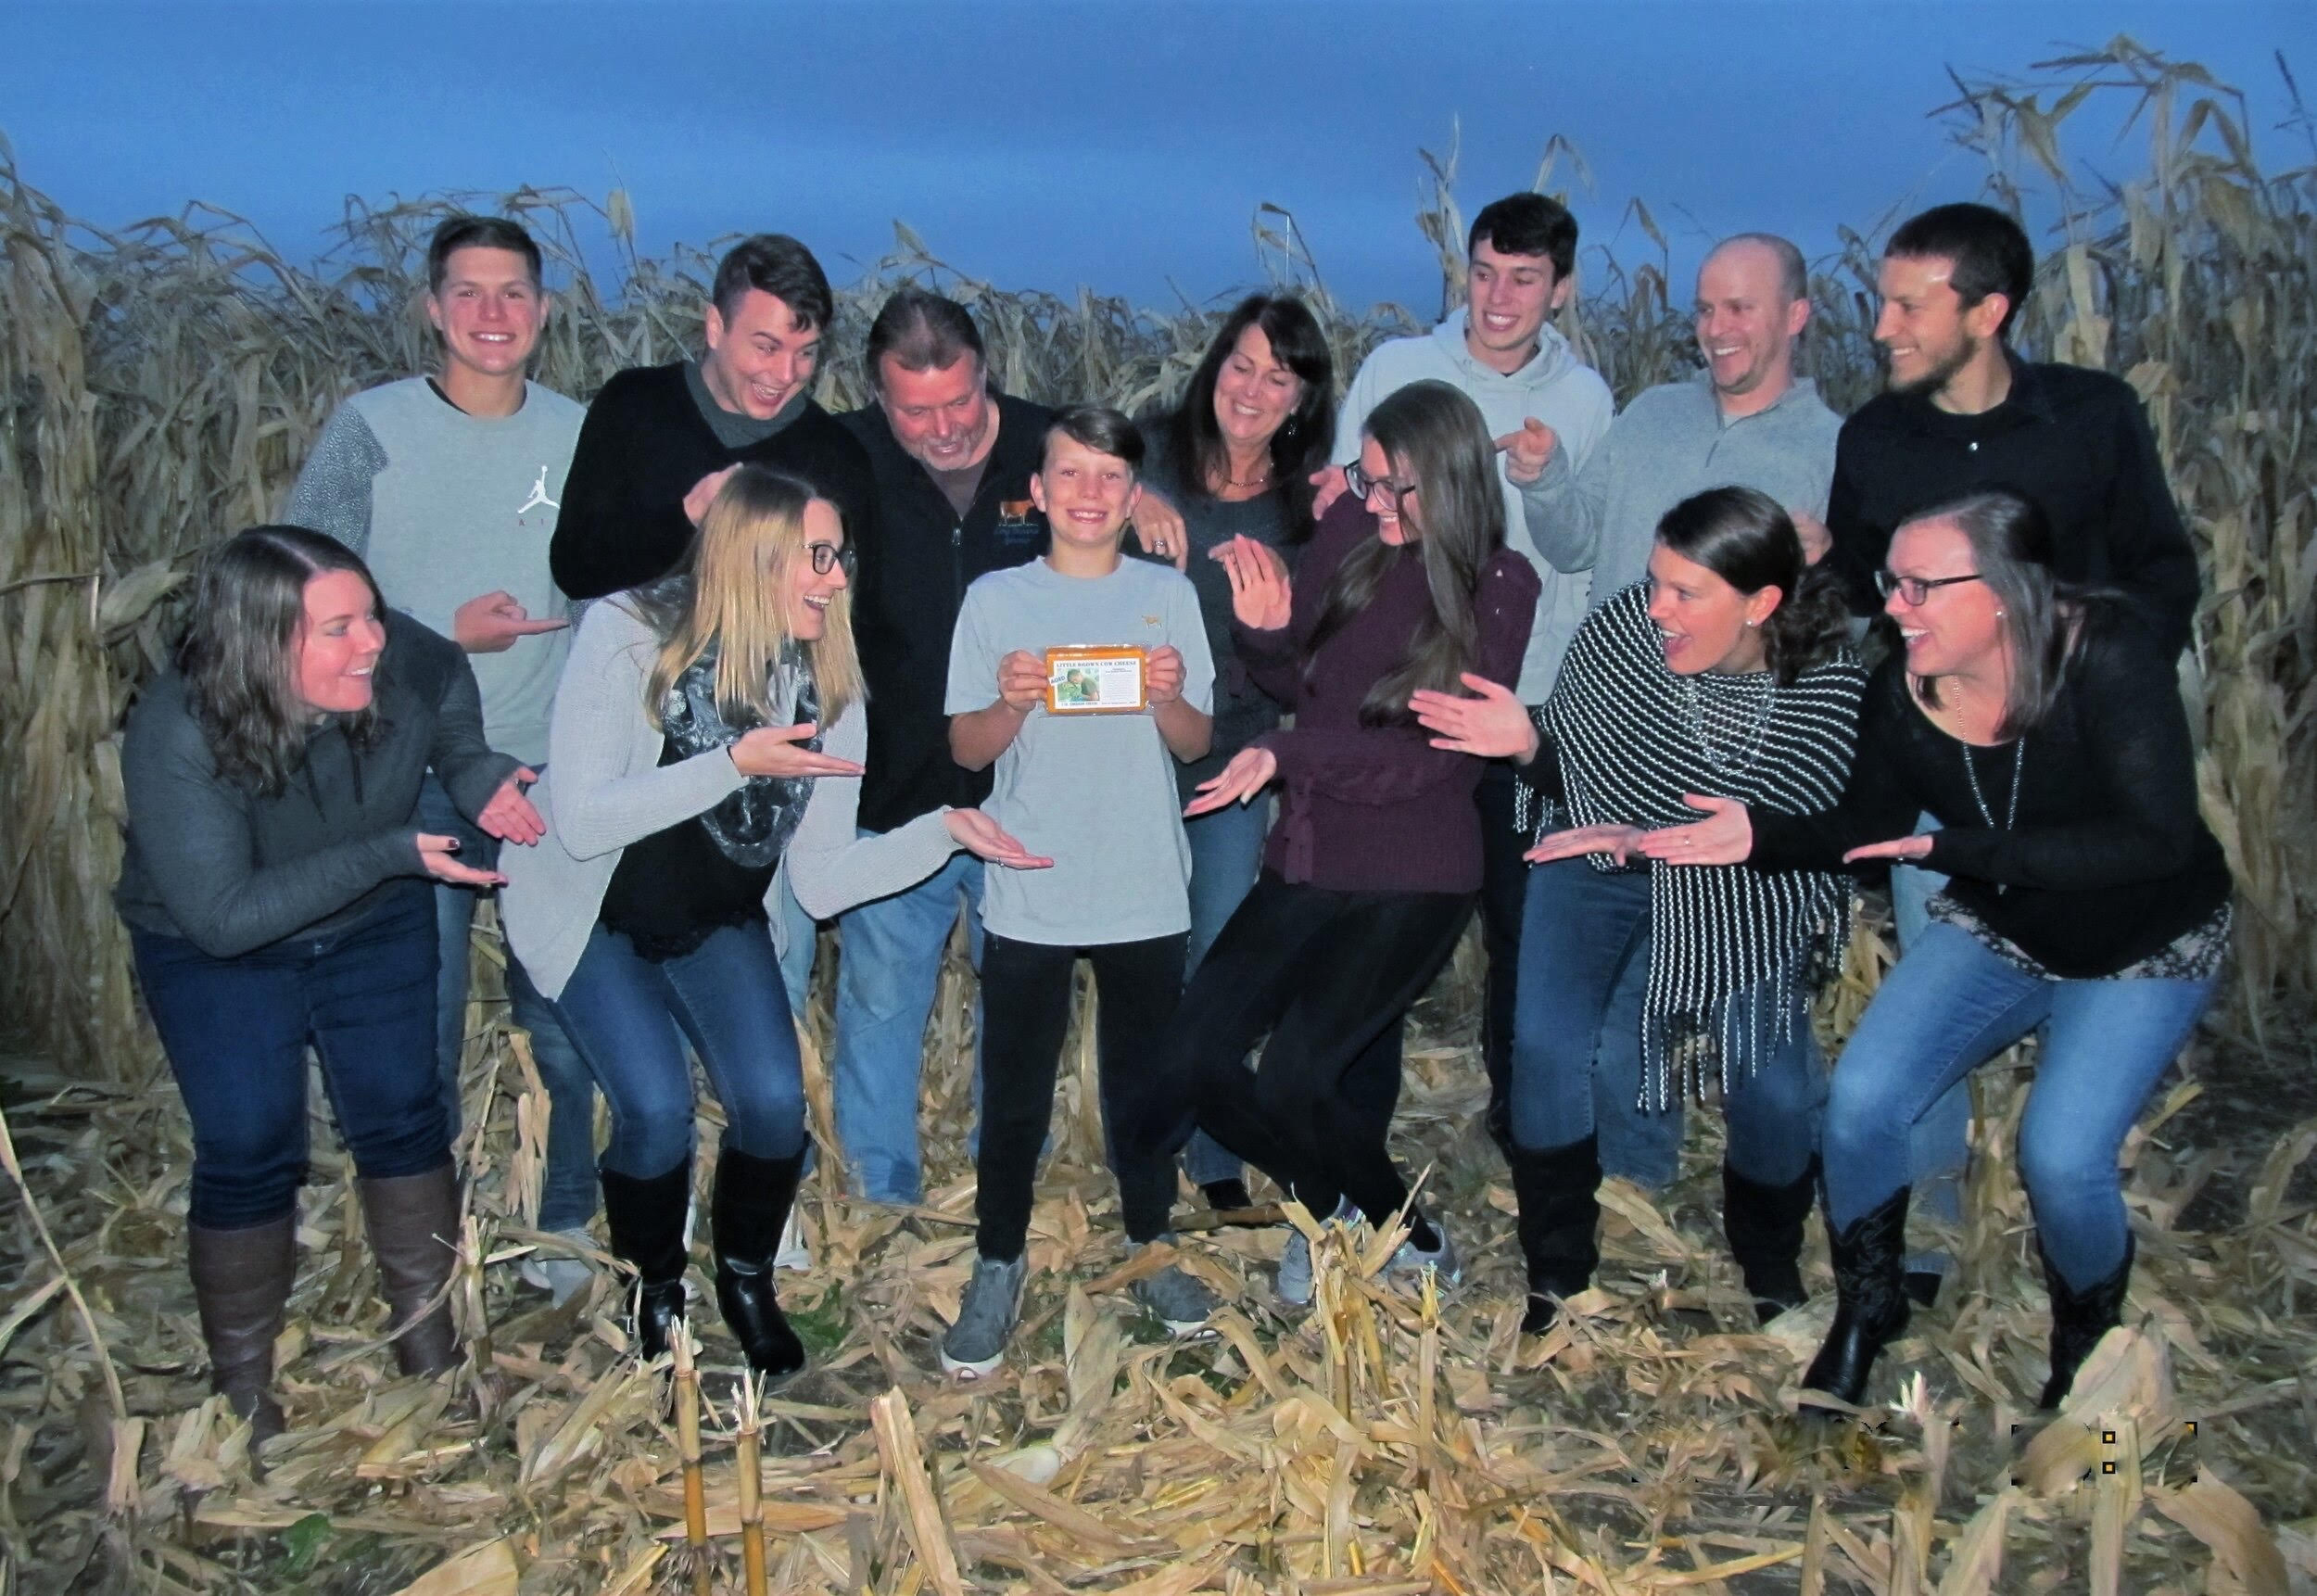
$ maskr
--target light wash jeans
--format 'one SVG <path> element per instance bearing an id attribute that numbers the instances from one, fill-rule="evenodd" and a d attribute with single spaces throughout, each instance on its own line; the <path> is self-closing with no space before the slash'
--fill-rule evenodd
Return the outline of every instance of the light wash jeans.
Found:
<path id="1" fill-rule="evenodd" d="M 2041 1025 L 2046 1030 L 2019 1133 L 2019 1161 L 2045 1252 L 2066 1281 L 2079 1289 L 2107 1278 L 2121 1261 L 2129 1227 L 2115 1159 L 2137 1114 L 2209 1002 L 2216 982 L 2165 980 L 2053 980 L 2030 975 L 1999 957 L 1953 924 L 1931 925 L 1888 975 L 1855 1031 L 1833 1077 L 1824 1145 L 1829 1222 L 1845 1228 L 1907 1184 L 1909 1134 L 1933 1104 L 1973 1069 Z"/>
<path id="2" fill-rule="evenodd" d="M 549 1096 L 551 1110 L 538 1228 L 554 1232 L 584 1228 L 594 1216 L 599 1190 L 593 1145 L 595 1084 L 552 1004 L 541 995 L 509 949 L 506 969 L 512 1022 L 530 1034 L 533 1059 Z M 472 924 L 478 894 L 472 889 L 438 882 L 432 884 L 439 951 L 436 1017 L 437 1065 L 450 1141 L 457 1144 L 462 1120 L 459 1083 L 470 988 Z M 462 856 L 487 868 L 499 845 L 459 815 L 437 779 L 430 772 L 423 784 L 418 817 L 424 830 L 462 838 Z"/>
<path id="3" fill-rule="evenodd" d="M 1918 1121 L 1909 1139 L 1909 1167 L 1913 1184 L 1912 1209 L 1956 1226 L 1962 1222 L 1964 1186 L 1969 1169 L 1971 1102 L 1968 1081 L 1957 1081 Z M 1902 956 L 1918 941 L 1931 923 L 1927 905 L 1947 886 L 1947 876 L 1909 865 L 1894 865 L 1889 873 L 1895 937 Z M 1944 1274 L 1952 1271 L 1954 1260 L 1943 1250 L 1931 1249 L 1910 1254 L 1906 1267 L 1913 1273 Z M 1927 812 L 1918 819 L 1917 832 L 1938 830 L 1940 823 Z"/>
<path id="4" fill-rule="evenodd" d="M 889 1205 L 914 1206 L 922 1198 L 922 1168 L 918 1122 L 924 1040 L 944 949 L 962 906 L 968 918 L 971 957 L 979 969 L 982 942 L 981 913 L 984 865 L 970 854 L 959 853 L 941 870 L 908 890 L 856 906 L 840 917 L 842 941 L 831 1075 L 837 1129 L 849 1164 L 849 1187 L 856 1197 Z"/>

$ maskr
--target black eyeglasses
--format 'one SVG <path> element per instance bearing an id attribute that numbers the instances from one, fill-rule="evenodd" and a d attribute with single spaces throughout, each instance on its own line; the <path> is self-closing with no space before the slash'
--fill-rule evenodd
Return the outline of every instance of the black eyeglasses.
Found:
<path id="1" fill-rule="evenodd" d="M 1398 514 L 1405 498 L 1415 491 L 1418 485 L 1412 481 L 1398 481 L 1391 478 L 1373 476 L 1356 461 L 1345 466 L 1347 489 L 1363 502 L 1380 489 L 1388 508 Z"/>
<path id="2" fill-rule="evenodd" d="M 1936 578 L 1900 576 L 1886 570 L 1875 572 L 1876 586 L 1885 599 L 1897 594 L 1910 606 L 1921 606 L 1933 589 L 1983 579 L 1981 574 L 1976 573 Z"/>
<path id="3" fill-rule="evenodd" d="M 827 543 L 814 543 L 807 546 L 813 570 L 816 575 L 826 575 L 835 566 L 841 566 L 849 581 L 856 572 L 856 559 L 854 550 L 849 546 L 842 548 Z"/>

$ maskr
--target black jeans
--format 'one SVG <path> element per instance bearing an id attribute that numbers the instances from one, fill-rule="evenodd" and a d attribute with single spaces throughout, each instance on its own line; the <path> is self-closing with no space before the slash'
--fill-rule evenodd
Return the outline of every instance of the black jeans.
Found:
<path id="1" fill-rule="evenodd" d="M 1374 1222 L 1386 1222 L 1407 1198 L 1407 1188 L 1388 1153 L 1387 1140 L 1400 1079 L 1400 1030 L 1406 1014 L 1450 958 L 1474 901 L 1467 893 L 1348 893 L 1289 883 L 1267 870 L 1215 942 L 1191 982 L 1154 1073 L 1137 1102 L 1133 1137 L 1136 1157 L 1165 1159 L 1197 1125 L 1323 1218 L 1347 1196 Z M 1245 1057 L 1267 1030 L 1271 1034 L 1255 1070 L 1246 1069 Z"/>
<path id="2" fill-rule="evenodd" d="M 1481 822 L 1484 878 L 1479 907 L 1487 967 L 1482 1024 L 1482 1051 L 1490 1090 L 1486 1126 L 1500 1143 L 1509 1133 L 1513 1048 L 1515 1028 L 1517 981 L 1529 868 L 1523 855 L 1530 842 L 1514 829 L 1515 780 L 1511 766 L 1503 761 L 1488 762 L 1475 794 Z"/>
<path id="3" fill-rule="evenodd" d="M 1069 1020 L 1075 959 L 1083 954 L 1093 966 L 1096 985 L 1099 1093 L 1128 1235 L 1145 1242 L 1166 1231 L 1175 1186 L 1173 1161 L 1133 1149 L 1116 1129 L 1131 1121 L 1131 1084 L 1147 1077 L 1182 993 L 1186 938 L 1183 933 L 1137 942 L 1074 947 L 1021 942 L 985 932 L 981 975 L 982 1030 L 981 1045 L 981 1096 L 977 1172 L 978 1246 L 981 1257 L 1007 1262 L 1023 1254 L 1040 1154 L 1048 1132 L 1060 1055 Z"/>

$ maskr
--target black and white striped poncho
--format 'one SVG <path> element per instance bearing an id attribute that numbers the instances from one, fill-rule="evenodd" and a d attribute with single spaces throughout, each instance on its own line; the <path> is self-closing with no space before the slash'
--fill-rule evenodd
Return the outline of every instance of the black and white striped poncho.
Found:
<path id="1" fill-rule="evenodd" d="M 1779 687 L 1768 674 L 1677 676 L 1665 662 L 1660 632 L 1647 615 L 1647 581 L 1627 588 L 1586 619 L 1574 640 L 1539 721 L 1554 750 L 1569 814 L 1576 825 L 1682 826 L 1700 818 L 1684 802 L 1685 793 L 1734 797 L 1753 808 L 1804 815 L 1833 807 L 1845 789 L 1867 673 L 1847 651 Z M 1696 1095 L 1711 1064 L 1727 1096 L 1734 1071 L 1751 1076 L 1767 1047 L 1787 1040 L 1807 991 L 1838 963 L 1848 933 L 1849 878 L 1836 874 L 1651 863 L 1652 937 L 1643 1023 L 1643 1107 L 1667 1108 L 1676 1091 Z M 1606 855 L 1591 856 L 1595 868 L 1620 869 Z"/>

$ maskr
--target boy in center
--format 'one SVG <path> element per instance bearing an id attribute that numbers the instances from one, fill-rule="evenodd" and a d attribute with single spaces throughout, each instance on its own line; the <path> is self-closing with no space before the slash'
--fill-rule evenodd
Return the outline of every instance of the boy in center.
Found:
<path id="1" fill-rule="evenodd" d="M 1190 856 L 1178 809 L 1172 763 L 1200 758 L 1209 746 L 1213 669 L 1195 588 L 1169 565 L 1122 558 L 1121 541 L 1137 501 L 1142 437 L 1117 410 L 1081 405 L 1055 416 L 1031 491 L 1052 529 L 1045 557 L 978 578 L 968 591 L 954 635 L 946 697 L 953 758 L 969 771 L 997 766 L 987 814 L 1055 866 L 1049 871 L 993 873 L 984 893 L 977 1266 L 941 1355 L 949 1373 L 976 1377 L 996 1368 L 1019 1314 L 1035 1175 L 1048 1128 L 1077 956 L 1091 960 L 1097 986 L 1100 1093 L 1106 1123 L 1114 1125 L 1180 999 L 1187 930 Z M 1048 713 L 1045 650 L 1077 643 L 1145 648 L 1146 708 L 1138 713 Z M 1112 1149 L 1128 1237 L 1138 1246 L 1163 1239 L 1175 1189 L 1171 1162 L 1129 1165 Z M 1214 1307 L 1210 1293 L 1172 1265 L 1136 1285 L 1144 1302 L 1177 1334 L 1197 1328 Z"/>

